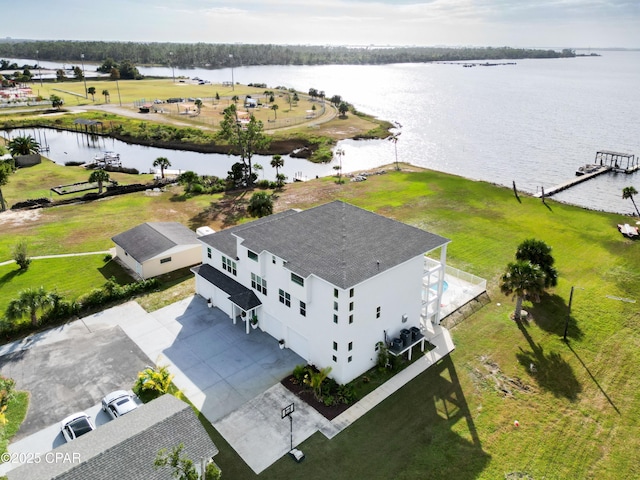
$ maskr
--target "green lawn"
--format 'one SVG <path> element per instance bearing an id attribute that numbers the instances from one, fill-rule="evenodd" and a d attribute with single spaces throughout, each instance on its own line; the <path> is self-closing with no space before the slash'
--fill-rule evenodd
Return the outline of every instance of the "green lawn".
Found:
<path id="1" fill-rule="evenodd" d="M 28 288 L 43 286 L 47 292 L 55 291 L 66 299 L 71 300 L 89 292 L 94 288 L 102 286 L 112 275 L 120 282 L 130 282 L 131 278 L 114 262 L 104 263 L 104 255 L 81 256 L 45 259 L 33 259 L 27 271 L 21 271 L 15 263 L 0 267 L 0 318 L 5 311 L 10 301 L 17 296 L 18 292 Z"/>
<path id="2" fill-rule="evenodd" d="M 4 425 L 0 425 L 0 453 L 3 453 L 7 451 L 7 446 L 14 435 L 18 432 L 19 428 L 26 416 L 28 410 L 30 394 L 25 391 L 15 391 L 14 397 L 8 404 L 7 409 L 5 414 L 6 418 L 6 422 Z"/>
<path id="3" fill-rule="evenodd" d="M 451 331 L 458 349 L 448 358 L 410 383 L 331 441 L 317 433 L 300 446 L 308 458 L 300 465 L 285 457 L 261 474 L 259 478 L 351 479 L 356 478 L 437 479 L 497 479 L 520 472 L 536 479 L 597 479 L 640 478 L 634 452 L 640 451 L 640 348 L 640 313 L 637 304 L 619 299 L 636 299 L 640 286 L 640 243 L 623 238 L 615 227 L 625 218 L 522 196 L 520 203 L 509 189 L 433 172 L 391 172 L 364 181 L 337 185 L 329 178 L 288 186 L 279 195 L 275 209 L 304 208 L 338 198 L 450 238 L 448 263 L 488 279 L 489 303 Z M 26 238 L 36 254 L 109 248 L 111 235 L 144 221 L 171 218 L 189 225 L 208 224 L 217 229 L 226 223 L 225 211 L 241 222 L 242 214 L 223 203 L 224 196 L 185 198 L 177 190 L 153 197 L 136 194 L 85 205 L 44 210 L 31 223 L 0 230 L 0 260 L 17 238 Z M 538 305 L 525 304 L 533 320 L 520 326 L 508 318 L 514 302 L 499 293 L 497 280 L 521 241 L 532 236 L 552 246 L 560 276 L 559 284 Z M 25 284 L 39 285 L 44 278 L 84 276 L 87 270 L 96 276 L 79 290 L 100 281 L 98 256 L 94 265 L 67 269 L 64 260 L 40 272 L 37 261 L 26 275 L 35 275 Z M 212 435 L 221 452 L 216 459 L 226 478 L 250 479 L 257 477 L 215 431 Z M 3 267 L 0 299 L 22 281 L 22 276 L 9 274 L 15 267 Z M 575 286 L 567 345 L 561 340 L 571 287 Z M 162 304 L 158 297 L 148 303 Z"/>

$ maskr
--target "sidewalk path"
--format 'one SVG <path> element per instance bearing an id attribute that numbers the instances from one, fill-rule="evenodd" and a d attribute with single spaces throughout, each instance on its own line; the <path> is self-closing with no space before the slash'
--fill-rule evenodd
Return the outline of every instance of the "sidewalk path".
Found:
<path id="1" fill-rule="evenodd" d="M 110 249 L 112 250 L 105 251 L 83 252 L 79 253 L 61 254 L 55 255 L 35 256 L 29 258 L 35 260 L 42 259 L 55 258 L 72 257 L 77 256 L 98 255 L 115 254 L 115 249 Z M 9 261 L 0 262 L 0 266 L 8 265 L 15 262 L 15 260 L 7 260 Z"/>

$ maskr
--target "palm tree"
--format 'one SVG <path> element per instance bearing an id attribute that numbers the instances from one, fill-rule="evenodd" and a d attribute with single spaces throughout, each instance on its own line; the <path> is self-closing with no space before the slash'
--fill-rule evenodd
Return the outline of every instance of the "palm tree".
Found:
<path id="1" fill-rule="evenodd" d="M 109 90 L 105 89 L 102 92 L 102 94 L 105 98 L 105 103 L 108 103 L 108 99 L 110 96 Z"/>
<path id="2" fill-rule="evenodd" d="M 622 194 L 622 198 L 625 199 L 631 199 L 632 202 L 634 206 L 639 217 L 640 217 L 640 212 L 635 202 L 633 197 L 638 194 L 638 191 L 632 186 L 627 187 L 623 188 Z"/>
<path id="3" fill-rule="evenodd" d="M 317 400 L 320 400 L 322 393 L 322 384 L 328 376 L 332 369 L 332 367 L 326 367 L 319 371 L 311 371 L 305 375 L 303 382 L 307 385 L 311 387 Z"/>
<path id="4" fill-rule="evenodd" d="M 265 192 L 257 192 L 252 195 L 247 208 L 247 211 L 251 216 L 260 218 L 269 215 L 273 213 L 273 201 L 271 196 Z"/>
<path id="5" fill-rule="evenodd" d="M 277 112 L 278 108 L 279 108 L 277 104 L 273 104 L 271 107 L 271 108 L 274 112 L 275 117 L 273 118 L 276 119 L 277 119 Z"/>
<path id="6" fill-rule="evenodd" d="M 195 100 L 195 106 L 197 107 L 198 113 L 199 114 L 200 114 L 203 103 L 201 99 L 199 98 Z"/>
<path id="7" fill-rule="evenodd" d="M 240 98 L 236 95 L 235 95 L 230 99 L 235 103 L 233 104 L 237 104 L 237 103 L 239 99 Z"/>
<path id="8" fill-rule="evenodd" d="M 95 97 L 96 89 L 95 87 L 90 87 L 87 89 L 87 93 L 91 95 L 92 95 L 92 101 L 96 102 L 95 101 Z"/>
<path id="9" fill-rule="evenodd" d="M 279 173 L 279 168 L 280 168 L 284 166 L 284 160 L 281 155 L 275 154 L 272 158 L 271 162 L 270 163 L 271 167 L 276 169 L 276 177 Z"/>
<path id="10" fill-rule="evenodd" d="M 534 301 L 539 301 L 540 296 L 544 291 L 545 274 L 539 266 L 535 265 L 528 261 L 516 261 L 518 262 L 508 264 L 507 269 L 501 278 L 500 288 L 502 293 L 506 295 L 512 295 L 516 297 L 516 304 L 513 316 L 515 320 L 519 320 L 521 316 L 522 303 L 525 298 Z"/>
<path id="11" fill-rule="evenodd" d="M 528 261 L 535 265 L 539 266 L 545 275 L 545 288 L 556 287 L 558 279 L 558 272 L 553 266 L 555 261 L 551 253 L 552 248 L 543 241 L 534 239 L 527 239 L 520 244 L 517 248 L 515 256 L 517 261 Z"/>
<path id="12" fill-rule="evenodd" d="M 158 157 L 153 163 L 153 167 L 159 167 L 161 171 L 161 178 L 163 179 L 165 178 L 164 171 L 167 168 L 171 166 L 171 164 L 169 160 L 165 157 Z"/>
<path id="13" fill-rule="evenodd" d="M 5 314 L 8 320 L 17 320 L 26 315 L 30 316 L 32 326 L 35 327 L 39 324 L 37 314 L 38 309 L 44 310 L 45 308 L 54 306 L 55 297 L 41 286 L 37 289 L 29 288 L 20 292 L 18 297 L 10 302 Z"/>
<path id="14" fill-rule="evenodd" d="M 108 173 L 104 169 L 99 169 L 93 171 L 90 176 L 88 181 L 92 183 L 97 182 L 98 186 L 99 194 L 102 194 L 103 190 L 103 183 L 108 182 L 110 178 Z"/>
<path id="15" fill-rule="evenodd" d="M 389 141 L 390 141 L 394 144 L 395 154 L 395 158 L 396 170 L 400 171 L 398 160 L 397 147 L 397 143 L 401 134 L 402 133 L 396 133 L 391 135 L 391 137 L 389 137 Z"/>
<path id="16" fill-rule="evenodd" d="M 12 156 L 35 154 L 39 153 L 40 149 L 40 144 L 30 135 L 24 136 L 16 137 L 10 141 L 7 145 Z"/>

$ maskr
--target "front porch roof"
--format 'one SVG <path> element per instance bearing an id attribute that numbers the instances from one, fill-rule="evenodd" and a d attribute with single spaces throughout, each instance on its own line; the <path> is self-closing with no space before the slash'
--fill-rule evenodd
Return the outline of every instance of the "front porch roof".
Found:
<path id="1" fill-rule="evenodd" d="M 229 300 L 243 310 L 248 311 L 261 305 L 261 302 L 254 292 L 215 268 L 208 264 L 204 264 L 191 269 L 195 274 L 200 276 L 229 295 Z"/>

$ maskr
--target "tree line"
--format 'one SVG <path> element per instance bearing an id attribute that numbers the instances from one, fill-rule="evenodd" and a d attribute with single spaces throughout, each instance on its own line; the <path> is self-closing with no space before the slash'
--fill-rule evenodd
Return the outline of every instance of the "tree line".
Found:
<path id="1" fill-rule="evenodd" d="M 86 62 L 101 63 L 110 58 L 117 62 L 128 61 L 137 65 L 163 65 L 184 68 L 194 67 L 221 68 L 244 66 L 278 65 L 375 64 L 511 59 L 574 57 L 576 52 L 571 49 L 556 50 L 529 49 L 502 47 L 366 47 L 248 44 L 218 44 L 198 43 L 192 44 L 83 41 L 60 40 L 53 41 L 0 41 L 0 56 L 12 58 L 34 58 L 51 61 L 79 62 L 83 55 Z"/>

